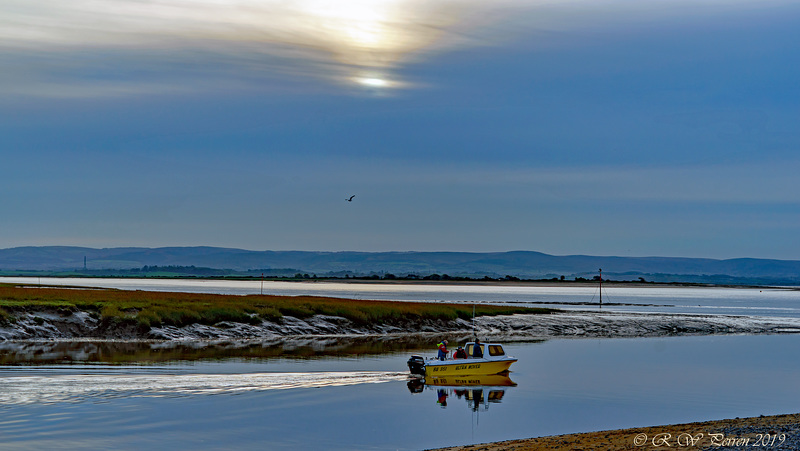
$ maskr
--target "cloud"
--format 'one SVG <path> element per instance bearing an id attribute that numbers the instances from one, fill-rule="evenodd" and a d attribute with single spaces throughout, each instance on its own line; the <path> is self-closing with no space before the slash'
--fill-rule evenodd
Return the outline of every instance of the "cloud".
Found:
<path id="1" fill-rule="evenodd" d="M 524 45 L 550 46 L 565 30 L 593 34 L 599 27 L 648 28 L 655 22 L 677 17 L 694 20 L 723 11 L 747 9 L 753 0 L 647 1 L 607 0 L 599 4 L 585 0 L 560 1 L 538 0 L 447 0 L 439 1 L 415 0 L 151 0 L 4 0 L 0 17 L 0 60 L 5 72 L 0 78 L 0 94 L 68 97 L 122 95 L 146 92 L 160 93 L 164 84 L 185 89 L 205 90 L 210 82 L 217 84 L 217 89 L 227 89 L 232 85 L 263 86 L 267 84 L 293 85 L 297 76 L 335 86 L 360 86 L 373 90 L 412 86 L 411 81 L 400 79 L 401 68 L 443 51 L 504 43 L 529 35 Z M 98 82 L 96 92 L 84 88 Z M 785 0 L 770 0 L 758 4 L 781 3 Z M 134 60 L 139 62 L 134 68 L 124 64 Z M 134 86 L 116 88 L 110 84 Z"/>
<path id="2" fill-rule="evenodd" d="M 363 83 L 373 87 L 402 86 L 402 81 L 389 78 L 392 70 L 427 53 L 470 44 L 469 34 L 463 30 L 487 21 L 487 15 L 476 14 L 485 7 L 479 3 L 466 1 L 378 0 L 329 1 L 325 0 L 266 1 L 246 0 L 158 0 L 147 2 L 132 0 L 76 0 L 68 2 L 41 0 L 6 0 L 0 20 L 0 59 L 10 69 L 3 78 L 0 90 L 9 91 L 12 86 L 21 94 L 37 93 L 44 96 L 81 96 L 87 80 L 101 78 L 98 93 L 141 91 L 138 87 L 117 89 L 102 85 L 112 83 L 146 86 L 138 77 L 155 71 L 162 78 L 176 78 L 168 74 L 175 69 L 184 75 L 183 83 L 210 75 L 208 65 L 224 73 L 222 78 L 239 79 L 270 73 L 310 75 L 341 83 Z M 78 87 L 67 95 L 51 88 L 58 83 Z M 127 71 L 124 62 L 138 60 L 139 64 Z M 119 60 L 123 62 L 121 70 L 113 70 Z M 157 93 L 161 79 L 152 83 Z"/>

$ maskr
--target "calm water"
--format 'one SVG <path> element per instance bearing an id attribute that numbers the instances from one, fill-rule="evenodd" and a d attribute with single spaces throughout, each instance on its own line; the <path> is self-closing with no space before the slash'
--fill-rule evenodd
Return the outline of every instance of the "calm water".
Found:
<path id="1" fill-rule="evenodd" d="M 563 339 L 507 346 L 509 353 L 518 357 L 510 377 L 516 386 L 461 389 L 450 387 L 409 388 L 405 362 L 418 343 L 352 343 L 321 351 L 312 343 L 265 343 L 248 349 L 209 351 L 154 344 L 150 350 L 122 345 L 0 344 L 0 409 L 0 449 L 364 449 L 417 449 L 566 433 L 760 415 L 800 412 L 800 336 L 796 335 L 647 338 L 643 339 Z M 310 294 L 354 298 L 441 302 L 560 303 L 567 308 L 593 309 L 572 303 L 596 301 L 596 287 L 467 286 L 265 282 L 264 293 L 290 295 Z M 800 292 L 789 290 L 698 288 L 612 287 L 604 292 L 604 302 L 637 305 L 605 305 L 604 310 L 683 313 L 713 313 L 800 317 Z M 260 293 L 261 282 L 177 280 L 82 279 L 42 279 L 43 283 L 149 290 L 250 294 Z M 130 355 L 161 363 L 132 365 L 101 363 L 126 361 Z M 6 281 L 38 282 L 36 278 L 2 278 Z M 66 356 L 79 363 L 54 365 Z M 367 357 L 352 357 L 353 352 L 373 354 Z"/>
<path id="2" fill-rule="evenodd" d="M 586 309 L 597 308 L 578 304 L 599 301 L 599 289 L 591 286 L 565 286 L 471 285 L 382 284 L 329 282 L 296 282 L 264 281 L 263 294 L 288 295 L 314 295 L 361 299 L 439 302 L 490 303 L 525 305 L 542 305 L 570 309 Z M 800 317 L 800 290 L 792 289 L 674 287 L 632 287 L 608 286 L 603 289 L 603 310 L 654 313 L 724 314 L 762 316 Z M 162 279 L 93 279 L 71 278 L 42 278 L 40 283 L 54 285 L 73 285 L 155 291 L 178 291 L 245 295 L 261 293 L 261 281 L 241 281 Z M 37 284 L 41 279 L 0 277 L 0 282 Z"/>
<path id="3" fill-rule="evenodd" d="M 735 336 L 634 339 L 558 340 L 508 346 L 508 351 L 519 358 L 510 376 L 517 386 L 459 390 L 452 387 L 427 387 L 417 394 L 409 390 L 405 362 L 409 352 L 363 358 L 273 359 L 231 359 L 130 366 L 90 365 L 0 366 L 0 448 L 27 449 L 415 449 L 575 432 L 800 411 L 800 336 Z"/>

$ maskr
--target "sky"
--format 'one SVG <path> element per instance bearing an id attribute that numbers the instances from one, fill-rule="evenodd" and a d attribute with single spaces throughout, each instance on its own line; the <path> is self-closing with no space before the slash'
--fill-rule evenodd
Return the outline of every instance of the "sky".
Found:
<path id="1" fill-rule="evenodd" d="M 0 0 L 0 248 L 53 245 L 100 247 L 220 246 L 255 250 L 491 252 L 529 250 L 555 254 L 800 259 L 800 75 L 800 2 L 779 0 L 441 0 Z"/>

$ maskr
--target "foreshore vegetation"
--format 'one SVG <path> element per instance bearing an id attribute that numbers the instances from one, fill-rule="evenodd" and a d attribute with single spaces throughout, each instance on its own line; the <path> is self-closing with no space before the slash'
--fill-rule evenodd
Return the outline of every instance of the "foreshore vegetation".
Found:
<path id="1" fill-rule="evenodd" d="M 453 304 L 359 300 L 310 296 L 239 295 L 172 292 L 131 291 L 108 289 L 63 288 L 0 284 L 0 324 L 14 322 L 16 312 L 44 309 L 68 314 L 75 311 L 87 311 L 107 324 L 132 325 L 142 328 L 160 327 L 167 325 L 181 327 L 196 323 L 211 325 L 226 321 L 259 325 L 264 320 L 277 321 L 285 315 L 303 319 L 316 315 L 326 315 L 346 318 L 356 324 L 379 324 L 387 322 L 469 319 L 473 317 L 473 307 L 476 316 L 508 315 L 517 313 L 534 314 L 553 313 L 554 309 L 487 305 Z"/>

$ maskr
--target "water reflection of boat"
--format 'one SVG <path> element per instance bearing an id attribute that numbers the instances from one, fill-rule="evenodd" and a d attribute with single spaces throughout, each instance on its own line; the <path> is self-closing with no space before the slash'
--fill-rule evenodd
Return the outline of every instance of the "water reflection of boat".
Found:
<path id="1" fill-rule="evenodd" d="M 482 405 L 487 411 L 490 403 L 501 403 L 508 387 L 517 386 L 507 375 L 488 375 L 486 376 L 463 378 L 459 377 L 447 378 L 431 378 L 426 380 L 416 378 L 409 380 L 407 387 L 412 394 L 422 393 L 427 388 L 436 391 L 437 404 L 444 408 L 447 407 L 448 399 L 454 397 L 458 399 L 464 399 L 472 411 L 478 411 Z"/>
<path id="2" fill-rule="evenodd" d="M 459 399 L 463 396 L 466 400 L 469 407 L 474 411 L 478 411 L 482 405 L 487 411 L 490 403 L 501 403 L 506 391 L 502 389 L 489 389 L 485 390 L 481 388 L 474 389 L 454 390 L 454 393 Z"/>
<path id="3" fill-rule="evenodd" d="M 470 342 L 465 345 L 467 358 L 442 360 L 432 359 L 425 360 L 422 356 L 414 355 L 407 362 L 411 373 L 425 377 L 466 376 L 473 376 L 494 375 L 508 372 L 510 365 L 518 360 L 506 354 L 501 344 L 494 343 L 480 344 Z M 482 357 L 472 357 L 475 346 L 480 346 Z"/>
<path id="4" fill-rule="evenodd" d="M 516 386 L 517 384 L 512 381 L 507 374 L 497 374 L 493 375 L 469 376 L 451 376 L 441 377 L 433 376 L 425 380 L 428 385 L 439 386 Z"/>

